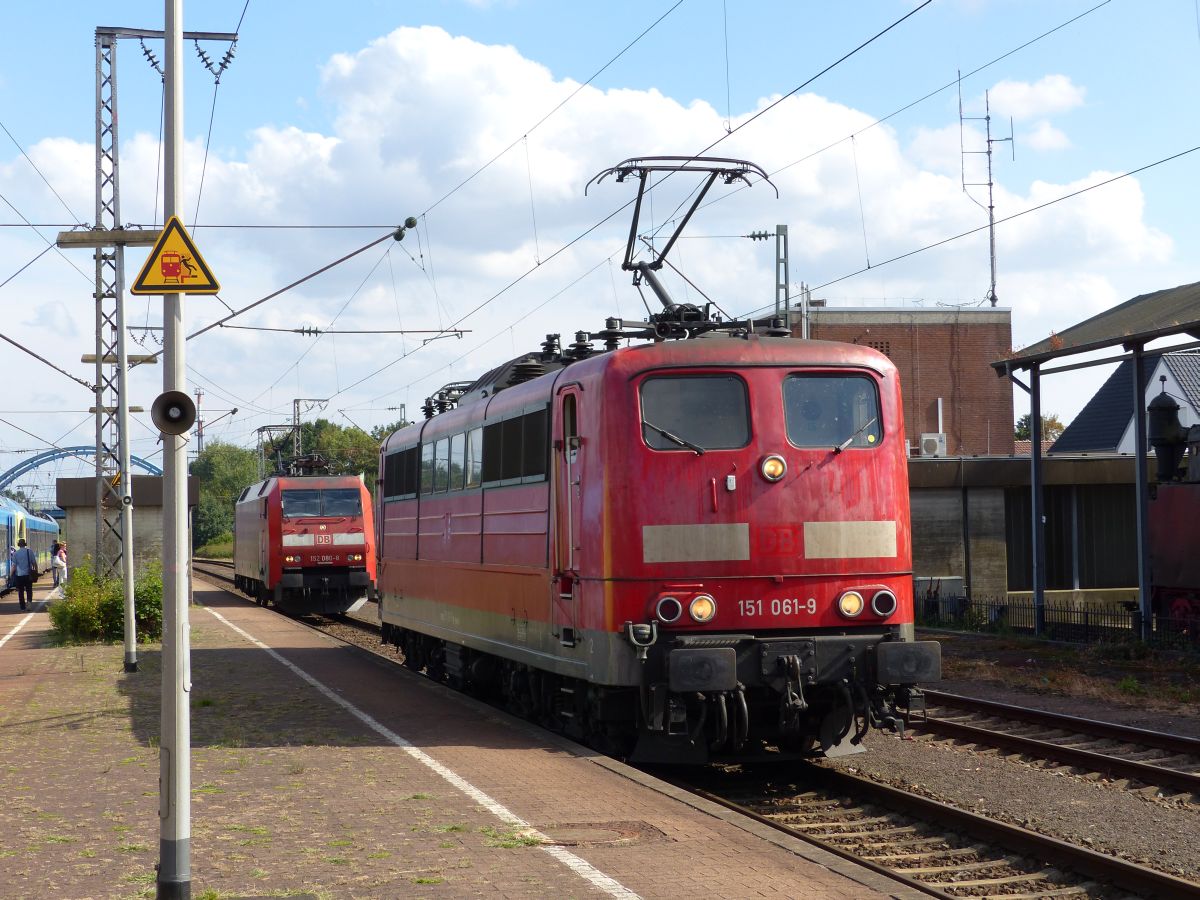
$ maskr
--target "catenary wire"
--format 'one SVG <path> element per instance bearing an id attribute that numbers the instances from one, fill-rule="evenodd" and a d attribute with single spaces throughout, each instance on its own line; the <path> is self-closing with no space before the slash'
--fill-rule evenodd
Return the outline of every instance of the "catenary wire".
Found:
<path id="1" fill-rule="evenodd" d="M 1190 148 L 1061 196 L 1007 216 L 994 220 L 996 226 L 1038 211 L 1164 164 L 1168 163 L 1200 150 L 1200 144 Z M 809 288 L 810 291 L 816 291 L 859 275 L 972 235 L 988 229 L 989 225 L 985 224 L 898 255 L 877 263 L 869 267 L 865 267 Z M 770 307 L 759 307 L 743 316 L 747 317 Z M 789 301 L 799 295 L 788 295 Z"/>
<path id="2" fill-rule="evenodd" d="M 731 135 L 740 130 L 775 107 L 786 98 L 794 94 L 857 53 L 905 21 L 930 4 L 932 0 L 925 1 L 833 62 L 786 94 L 751 117 L 693 156 L 692 159 L 698 158 Z M 455 328 L 515 286 L 543 265 L 556 257 L 636 201 L 632 199 L 557 250 L 544 260 L 519 275 L 512 281 L 451 324 L 449 328 Z M 414 348 L 389 362 L 360 379 L 330 395 L 331 399 L 375 377 L 420 349 Z M 659 185 L 666 180 L 669 174 L 659 181 Z"/>
<path id="3" fill-rule="evenodd" d="M 0 119 L 0 127 L 5 133 L 45 184 L 75 221 L 75 224 L 83 224 L 82 220 L 70 207 L 49 181 L 2 121 Z"/>
<path id="4" fill-rule="evenodd" d="M 523 130 L 522 135 L 497 153 L 489 160 L 428 207 L 422 215 L 429 213 L 487 169 L 551 117 L 643 38 L 682 4 L 685 0 L 676 0 L 676 2 L 583 83 L 530 127 Z"/>

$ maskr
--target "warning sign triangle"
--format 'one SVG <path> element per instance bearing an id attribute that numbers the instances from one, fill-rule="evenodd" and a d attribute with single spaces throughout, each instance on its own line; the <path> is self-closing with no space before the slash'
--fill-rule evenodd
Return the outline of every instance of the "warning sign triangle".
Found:
<path id="1" fill-rule="evenodd" d="M 168 221 L 147 260 L 130 290 L 134 295 L 177 293 L 202 294 L 215 294 L 220 290 L 220 286 L 183 225 L 177 217 L 172 216 Z"/>

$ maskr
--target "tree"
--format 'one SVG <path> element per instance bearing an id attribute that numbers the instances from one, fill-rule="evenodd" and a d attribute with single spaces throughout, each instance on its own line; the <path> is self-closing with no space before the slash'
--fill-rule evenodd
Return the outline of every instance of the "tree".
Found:
<path id="1" fill-rule="evenodd" d="M 257 456 L 254 451 L 217 441 L 208 443 L 190 466 L 190 473 L 198 478 L 200 487 L 199 504 L 193 522 L 193 545 L 199 547 L 233 531 L 234 503 L 243 490 L 257 480 Z"/>
<path id="2" fill-rule="evenodd" d="M 1058 440 L 1065 428 L 1056 414 L 1051 413 L 1041 416 L 1042 440 L 1047 441 Z M 1025 414 L 1018 419 L 1015 426 L 1014 434 L 1015 440 L 1032 440 L 1031 414 Z"/>

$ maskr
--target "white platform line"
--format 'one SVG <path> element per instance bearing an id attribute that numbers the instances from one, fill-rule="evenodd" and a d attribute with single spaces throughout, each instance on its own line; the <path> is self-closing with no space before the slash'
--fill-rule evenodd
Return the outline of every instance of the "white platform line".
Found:
<path id="1" fill-rule="evenodd" d="M 389 742 L 398 747 L 433 771 L 465 795 L 488 810 L 502 822 L 544 842 L 539 848 L 570 869 L 590 884 L 608 895 L 626 900 L 639 900 L 639 896 L 580 857 L 562 847 L 549 844 L 548 838 L 514 813 L 450 769 L 346 700 L 324 684 L 265 644 L 211 608 L 204 607 L 209 613 L 245 639 L 268 654 L 331 701 L 347 711 Z"/>
<path id="2" fill-rule="evenodd" d="M 2 638 L 0 638 L 0 649 L 27 624 L 32 619 L 34 614 L 40 610 L 45 601 L 36 601 L 28 614 Z"/>

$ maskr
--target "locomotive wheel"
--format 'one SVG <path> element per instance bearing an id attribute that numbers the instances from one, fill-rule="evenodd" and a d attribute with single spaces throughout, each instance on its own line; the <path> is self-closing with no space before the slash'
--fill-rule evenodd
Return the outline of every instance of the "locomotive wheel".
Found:
<path id="1" fill-rule="evenodd" d="M 418 643 L 418 639 L 412 632 L 404 631 L 401 641 L 402 651 L 404 656 L 403 665 L 411 671 L 418 672 L 423 668 L 422 655 Z"/>

